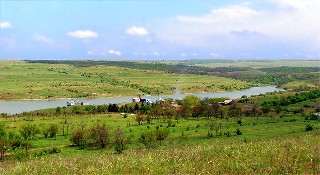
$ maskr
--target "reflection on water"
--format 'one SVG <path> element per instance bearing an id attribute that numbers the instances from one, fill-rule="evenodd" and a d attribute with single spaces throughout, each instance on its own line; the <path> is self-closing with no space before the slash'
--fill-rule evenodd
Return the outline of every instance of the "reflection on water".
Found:
<path id="1" fill-rule="evenodd" d="M 61 99 L 57 100 L 27 100 L 5 101 L 0 101 L 0 113 L 6 113 L 11 114 L 20 113 L 26 111 L 31 111 L 41 109 L 61 107 L 66 106 L 67 101 L 70 101 L 70 99 Z M 263 94 L 270 92 L 279 91 L 285 91 L 280 88 L 276 88 L 276 86 L 267 86 L 263 87 L 253 87 L 249 89 L 240 91 L 223 92 L 207 93 L 201 93 L 183 94 L 177 93 L 170 95 L 149 96 L 145 97 L 154 101 L 160 98 L 165 98 L 182 99 L 186 96 L 191 95 L 195 95 L 201 98 L 207 97 L 210 98 L 228 97 L 232 99 L 240 98 L 244 95 L 249 96 Z M 79 99 L 73 99 L 71 100 L 89 102 L 89 104 L 97 105 L 113 103 L 131 102 L 133 97 L 137 96 L 133 96 L 131 97 L 123 97 L 105 98 L 87 99 L 83 98 Z"/>

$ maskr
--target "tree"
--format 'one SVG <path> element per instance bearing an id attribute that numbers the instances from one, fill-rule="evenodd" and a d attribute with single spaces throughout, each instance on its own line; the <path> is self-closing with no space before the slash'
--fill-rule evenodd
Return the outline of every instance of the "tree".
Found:
<path id="1" fill-rule="evenodd" d="M 95 145 L 100 147 L 101 148 L 105 148 L 108 143 L 110 138 L 109 129 L 105 124 L 98 121 L 90 130 L 89 132 L 90 136 L 90 138 L 94 140 L 94 143 Z"/>
<path id="2" fill-rule="evenodd" d="M 72 114 L 81 114 L 81 110 L 79 106 L 73 106 L 72 109 Z"/>
<path id="3" fill-rule="evenodd" d="M 134 111 L 139 111 L 140 108 L 137 102 L 136 104 L 135 102 Z"/>
<path id="4" fill-rule="evenodd" d="M 119 108 L 115 103 L 113 104 L 109 104 L 108 107 L 108 112 L 119 112 Z"/>
<path id="5" fill-rule="evenodd" d="M 90 106 L 86 106 L 84 110 L 88 113 L 90 113 L 94 115 L 95 118 L 95 115 L 97 111 L 97 110 L 96 106 L 92 105 L 88 105 Z"/>
<path id="6" fill-rule="evenodd" d="M 192 117 L 199 119 L 199 117 L 203 116 L 205 111 L 205 106 L 200 104 L 196 105 L 192 108 Z"/>
<path id="7" fill-rule="evenodd" d="M 183 105 L 185 112 L 184 110 L 185 117 L 188 117 L 192 115 L 192 111 L 194 106 L 200 105 L 201 101 L 202 100 L 198 97 L 193 95 L 189 96 L 186 96 L 183 100 Z"/>
<path id="8" fill-rule="evenodd" d="M 161 147 L 161 141 L 166 139 L 167 138 L 169 134 L 169 130 L 165 128 L 160 128 L 155 131 L 156 139 L 159 140 L 160 144 Z"/>
<path id="9" fill-rule="evenodd" d="M 0 136 L 0 160 L 3 160 L 4 159 L 4 155 L 7 150 L 8 150 L 9 144 L 8 140 L 5 138 L 1 138 Z"/>
<path id="10" fill-rule="evenodd" d="M 152 143 L 155 139 L 155 133 L 151 131 L 146 131 L 148 132 L 143 133 L 140 138 L 140 142 L 141 142 L 146 146 L 150 148 L 152 145 Z"/>
<path id="11" fill-rule="evenodd" d="M 24 124 L 26 125 L 22 125 L 20 129 L 20 133 L 23 138 L 26 139 L 31 139 L 35 137 L 35 135 L 40 133 L 40 132 L 39 128 L 34 125 L 28 124 Z"/>
<path id="12" fill-rule="evenodd" d="M 58 130 L 58 125 L 56 124 L 52 124 L 48 127 L 43 129 L 42 131 L 43 135 L 47 138 L 49 137 L 51 138 L 56 137 Z"/>
<path id="13" fill-rule="evenodd" d="M 55 113 L 56 115 L 60 115 L 61 113 L 61 107 L 57 107 Z"/>
<path id="14" fill-rule="evenodd" d="M 115 133 L 115 149 L 116 153 L 120 153 L 119 154 L 123 152 L 126 148 L 126 143 L 124 131 L 119 128 L 118 128 Z"/>
<path id="15" fill-rule="evenodd" d="M 4 128 L 4 124 L 0 123 L 0 138 L 2 138 L 6 136 L 6 133 Z"/>
<path id="16" fill-rule="evenodd" d="M 85 136 L 85 131 L 84 131 L 80 128 L 78 128 L 72 132 L 69 140 L 74 144 L 72 145 L 80 146 L 84 145 L 86 143 Z"/>
<path id="17" fill-rule="evenodd" d="M 137 115 L 136 113 L 136 120 L 138 123 L 138 125 L 142 125 L 142 121 L 144 121 L 144 115 L 142 113 L 138 113 Z"/>

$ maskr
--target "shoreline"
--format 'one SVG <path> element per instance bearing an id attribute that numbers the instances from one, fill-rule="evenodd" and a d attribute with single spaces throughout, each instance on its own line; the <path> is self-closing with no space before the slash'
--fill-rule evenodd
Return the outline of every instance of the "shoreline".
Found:
<path id="1" fill-rule="evenodd" d="M 87 99 L 87 100 L 103 98 L 110 98 L 133 97 L 131 96 L 127 96 L 119 95 L 117 96 L 107 96 L 109 97 L 104 96 L 86 97 L 79 97 L 73 98 L 69 97 L 63 98 L 59 98 L 35 99 L 12 99 L 8 100 L 0 99 L 0 102 L 20 101 L 49 101 L 62 100 L 66 100 L 83 99 Z M 254 87 L 266 87 L 264 86 L 252 86 L 252 87 L 245 89 L 236 90 L 224 91 L 204 91 L 194 92 L 178 93 L 172 92 L 174 93 L 166 94 L 153 94 L 141 95 L 141 97 L 154 96 L 159 96 L 176 95 L 180 95 L 197 94 L 214 93 L 232 92 L 235 91 L 242 91 L 250 89 Z"/>

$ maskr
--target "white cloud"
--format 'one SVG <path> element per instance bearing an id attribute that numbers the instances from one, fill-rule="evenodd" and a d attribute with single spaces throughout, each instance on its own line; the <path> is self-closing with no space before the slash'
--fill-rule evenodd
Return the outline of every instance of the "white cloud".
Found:
<path id="1" fill-rule="evenodd" d="M 208 54 L 213 57 L 221 57 L 222 55 L 218 53 L 213 52 L 213 53 Z"/>
<path id="2" fill-rule="evenodd" d="M 157 40 L 163 43 L 170 44 L 184 48 L 194 48 L 201 49 L 205 51 L 215 48 L 224 55 L 227 52 L 239 50 L 245 50 L 244 52 L 256 49 L 261 49 L 262 46 L 269 46 L 262 51 L 269 49 L 273 52 L 283 52 L 276 49 L 276 44 L 286 49 L 291 48 L 299 49 L 300 52 L 309 52 L 316 53 L 320 52 L 320 0 L 269 0 L 268 8 L 259 7 L 259 3 L 253 4 L 244 3 L 230 5 L 218 8 L 212 9 L 209 13 L 198 16 L 177 16 L 166 22 L 163 22 L 152 29 Z"/>
<path id="3" fill-rule="evenodd" d="M 161 55 L 160 54 L 159 52 L 153 52 L 152 55 L 157 56 Z"/>
<path id="4" fill-rule="evenodd" d="M 123 54 L 119 51 L 111 50 L 108 50 L 108 53 L 114 55 L 121 56 Z"/>
<path id="5" fill-rule="evenodd" d="M 237 20 L 252 16 L 253 15 L 257 15 L 258 13 L 257 11 L 250 8 L 248 4 L 245 4 L 241 5 L 234 5 L 212 10 L 211 13 L 205 15 L 201 17 L 196 17 L 180 16 L 176 17 L 177 21 L 181 22 L 185 22 L 204 23 L 212 23 L 223 22 L 227 20 L 231 21 L 232 20 Z"/>
<path id="6" fill-rule="evenodd" d="M 89 55 L 93 55 L 96 54 L 92 51 L 87 51 L 87 54 Z"/>
<path id="7" fill-rule="evenodd" d="M 88 30 L 75 30 L 77 31 L 69 32 L 68 31 L 67 35 L 72 37 L 79 38 L 97 38 L 98 36 L 99 35 L 95 32 Z"/>
<path id="8" fill-rule="evenodd" d="M 145 28 L 141 27 L 138 27 L 134 26 L 129 28 L 126 30 L 126 32 L 127 34 L 132 35 L 143 35 L 141 36 L 145 35 L 149 35 L 149 33 Z"/>
<path id="9" fill-rule="evenodd" d="M 35 34 L 34 37 L 35 40 L 43 43 L 49 44 L 53 44 L 54 42 L 54 40 L 50 38 L 43 35 L 37 34 Z"/>
<path id="10" fill-rule="evenodd" d="M 3 21 L 5 22 L 0 22 L 0 29 L 11 28 L 12 26 L 9 22 Z"/>

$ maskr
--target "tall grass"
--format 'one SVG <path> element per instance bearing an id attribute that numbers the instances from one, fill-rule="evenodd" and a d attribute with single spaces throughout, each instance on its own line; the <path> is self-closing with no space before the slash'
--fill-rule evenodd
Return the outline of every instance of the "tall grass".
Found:
<path id="1" fill-rule="evenodd" d="M 23 162 L 5 162 L 0 168 L 0 174 L 320 174 L 320 132 L 313 132 L 312 134 L 304 135 L 299 135 L 277 138 L 268 139 L 263 141 L 255 141 L 246 143 L 242 141 L 231 142 L 214 140 L 196 145 L 182 146 L 171 146 L 158 149 L 131 149 L 126 151 L 122 154 L 115 154 L 104 151 L 95 151 L 76 155 L 72 157 L 68 157 L 61 155 L 53 155 Z"/>

